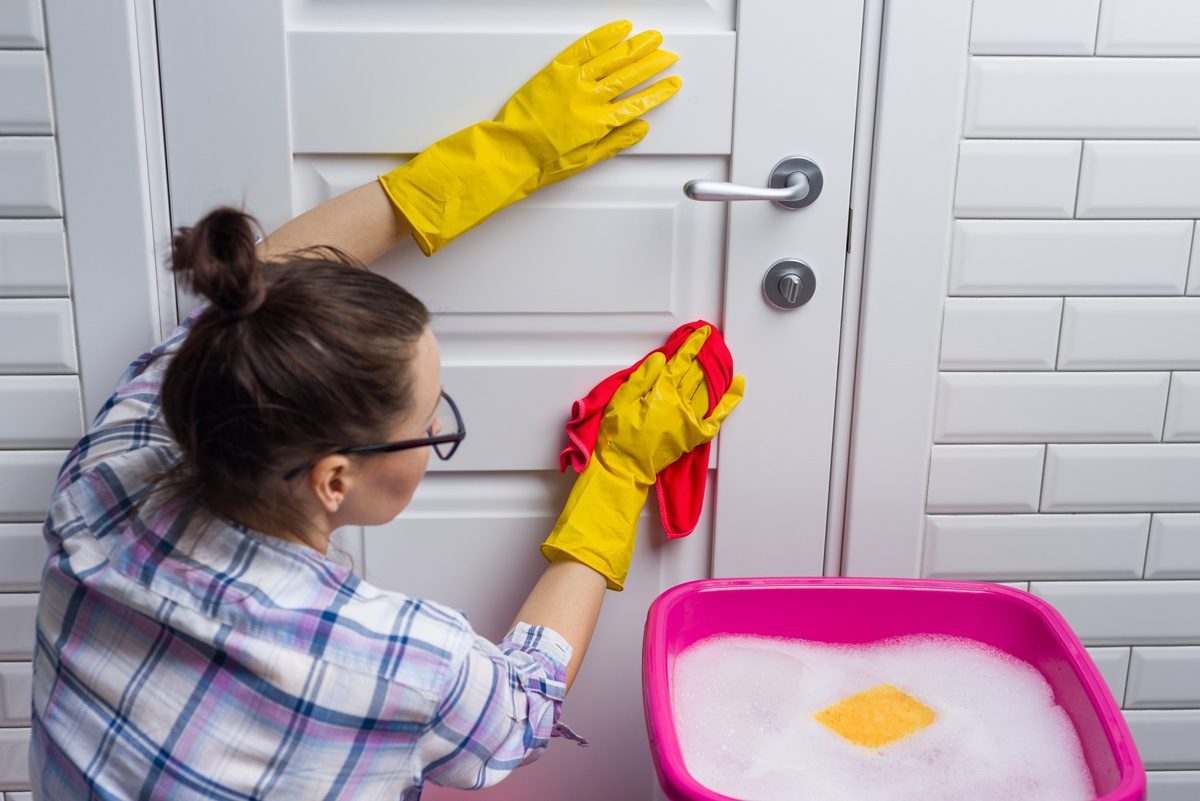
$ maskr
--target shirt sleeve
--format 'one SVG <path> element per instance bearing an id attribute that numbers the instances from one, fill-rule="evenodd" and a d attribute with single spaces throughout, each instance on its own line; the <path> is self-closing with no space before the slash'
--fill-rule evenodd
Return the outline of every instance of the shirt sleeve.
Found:
<path id="1" fill-rule="evenodd" d="M 566 691 L 565 676 L 573 649 L 561 636 L 549 628 L 520 623 L 497 645 L 477 636 L 462 662 L 450 671 L 437 712 L 418 748 L 424 764 L 423 779 L 444 786 L 473 789 L 491 786 L 519 766 L 537 759 L 544 751 L 551 736 L 567 736 L 587 744 L 557 722 Z"/>

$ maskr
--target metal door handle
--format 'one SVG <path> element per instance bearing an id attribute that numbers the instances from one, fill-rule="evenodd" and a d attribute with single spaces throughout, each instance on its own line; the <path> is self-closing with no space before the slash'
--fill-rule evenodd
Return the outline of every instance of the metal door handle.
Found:
<path id="1" fill-rule="evenodd" d="M 762 188 L 702 179 L 689 181 L 684 186 L 684 193 L 691 199 L 704 201 L 769 200 L 784 208 L 797 209 L 811 204 L 820 194 L 823 184 L 823 177 L 819 168 L 815 163 L 805 157 L 793 156 L 785 159 L 775 166 L 768 180 L 768 188 Z"/>

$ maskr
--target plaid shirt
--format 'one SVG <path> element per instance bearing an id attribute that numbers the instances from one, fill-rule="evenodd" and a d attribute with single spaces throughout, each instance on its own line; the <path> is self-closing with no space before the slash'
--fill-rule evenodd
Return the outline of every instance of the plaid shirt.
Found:
<path id="1" fill-rule="evenodd" d="M 92 428 L 69 455 L 60 474 L 45 530 L 51 552 L 43 578 L 37 622 L 30 764 L 35 797 L 53 801 L 80 799 L 417 799 L 423 782 L 466 788 L 488 786 L 542 753 L 552 733 L 574 736 L 558 723 L 571 648 L 556 632 L 521 623 L 497 646 L 476 635 L 461 612 L 372 586 L 310 548 L 280 540 L 210 516 L 186 514 L 178 504 L 147 499 L 153 476 L 180 458 L 161 414 L 160 392 L 167 364 L 199 311 L 167 340 L 132 364 Z"/>

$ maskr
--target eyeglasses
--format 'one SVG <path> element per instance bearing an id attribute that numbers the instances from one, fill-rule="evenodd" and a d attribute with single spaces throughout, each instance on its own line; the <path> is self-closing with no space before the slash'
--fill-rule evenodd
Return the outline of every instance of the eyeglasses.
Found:
<path id="1" fill-rule="evenodd" d="M 370 454 L 390 452 L 414 448 L 431 446 L 441 460 L 448 460 L 455 452 L 466 434 L 461 415 L 456 405 L 449 395 L 443 391 L 440 396 L 440 403 L 436 420 L 444 422 L 452 416 L 456 425 L 454 431 L 434 434 L 433 426 L 427 430 L 428 436 L 423 438 L 370 445 L 348 447 L 332 452 L 336 454 Z M 307 472 L 315 465 L 314 461 L 285 473 L 283 479 L 290 482 Z"/>

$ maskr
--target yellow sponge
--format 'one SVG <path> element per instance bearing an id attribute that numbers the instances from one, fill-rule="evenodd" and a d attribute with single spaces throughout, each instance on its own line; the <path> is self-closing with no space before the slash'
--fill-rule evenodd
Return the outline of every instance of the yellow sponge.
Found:
<path id="1" fill-rule="evenodd" d="M 854 744 L 869 747 L 878 747 L 892 743 L 930 725 L 936 717 L 934 710 L 890 684 L 882 684 L 848 697 L 814 714 L 816 720 Z"/>

